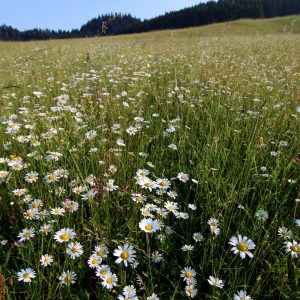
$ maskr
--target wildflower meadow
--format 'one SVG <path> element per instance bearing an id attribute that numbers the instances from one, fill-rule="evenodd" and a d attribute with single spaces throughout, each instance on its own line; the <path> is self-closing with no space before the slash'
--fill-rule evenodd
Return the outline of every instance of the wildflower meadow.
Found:
<path id="1" fill-rule="evenodd" d="M 0 299 L 129 299 L 133 300 L 204 299 L 299 299 L 300 213 L 300 138 L 300 35 L 280 26 L 281 19 L 265 21 L 265 30 L 261 31 L 254 21 L 241 21 L 198 28 L 109 37 L 101 37 L 73 40 L 30 42 L 0 42 L 0 190 Z M 298 22 L 300 17 L 289 17 Z"/>

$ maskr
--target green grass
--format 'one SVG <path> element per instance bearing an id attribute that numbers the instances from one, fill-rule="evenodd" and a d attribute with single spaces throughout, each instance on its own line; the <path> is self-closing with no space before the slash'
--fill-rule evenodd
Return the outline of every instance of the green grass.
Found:
<path id="1" fill-rule="evenodd" d="M 243 20 L 190 29 L 155 32 L 125 36 L 72 40 L 19 43 L 1 43 L 0 54 L 1 120 L 0 129 L 2 162 L 0 169 L 9 172 L 1 184 L 0 216 L 1 224 L 0 240 L 4 241 L 0 247 L 1 270 L 0 295 L 5 294 L 5 299 L 116 299 L 126 285 L 134 285 L 139 299 L 146 299 L 154 292 L 162 299 L 186 299 L 185 284 L 180 275 L 182 269 L 189 266 L 195 270 L 198 293 L 195 299 L 232 299 L 238 290 L 244 290 L 254 299 L 299 299 L 299 250 L 293 248 L 298 258 L 285 251 L 285 240 L 277 234 L 280 227 L 287 227 L 294 236 L 288 240 L 299 242 L 299 228 L 295 223 L 299 216 L 299 117 L 300 96 L 299 91 L 300 54 L 299 16 L 265 20 Z M 86 263 L 97 245 L 105 245 L 110 253 L 103 261 L 118 278 L 118 285 L 110 291 L 101 286 L 102 281 Z M 47 211 L 62 206 L 66 198 L 78 203 L 78 210 L 59 216 L 48 215 L 45 220 L 27 220 L 24 215 L 33 199 L 40 199 Z M 174 200 L 165 194 L 159 196 L 137 185 L 136 171 L 147 168 L 151 179 L 168 178 L 179 197 Z M 54 233 L 63 228 L 72 228 L 76 233 L 74 240 L 83 246 L 83 255 L 72 260 L 66 252 L 67 243 L 55 242 Z M 239 234 L 246 236 L 255 243 L 254 257 L 242 259 L 231 251 L 230 238 Z M 155 205 L 157 212 L 151 210 L 153 217 L 165 225 L 154 234 L 147 234 L 140 229 L 139 224 L 143 217 L 141 209 L 147 205 Z M 134 268 L 115 263 L 114 249 L 126 243 L 134 247 L 138 265 Z M 179 212 L 188 212 L 189 219 L 181 218 L 166 210 L 164 218 L 158 214 L 168 201 L 177 202 Z M 17 273 L 28 266 L 37 273 L 31 283 L 18 282 Z M 59 276 L 69 269 L 77 274 L 76 282 L 69 287 L 61 286 Z M 61 176 L 57 182 L 48 184 L 43 177 L 60 168 L 68 171 L 68 176 Z M 86 186 L 87 191 L 97 190 L 95 197 L 85 200 L 73 191 L 74 186 Z M 18 234 L 25 228 L 35 228 L 35 236 L 22 244 L 18 243 Z M 209 275 L 223 279 L 224 289 L 219 289 L 208 285 Z M 214 234 L 207 222 L 211 217 L 220 220 L 220 234 Z M 42 254 L 52 254 L 54 263 L 44 268 L 39 262 Z M 13 170 L 6 162 L 21 157 L 23 169 L 19 171 Z M 33 170 L 39 174 L 36 183 L 27 183 L 23 177 Z M 39 232 L 40 226 L 49 222 L 53 223 L 53 231 L 46 235 Z M 140 193 L 146 196 L 146 202 L 140 205 L 131 199 L 133 193 Z M 57 110 L 59 95 L 69 95 L 64 109 Z M 109 179 L 113 179 L 118 188 L 111 192 L 104 190 Z M 150 255 L 155 251 L 161 253 L 164 259 L 156 265 Z M 16 197 L 12 191 L 27 188 L 29 197 Z M 268 212 L 267 220 L 259 220 L 255 214 L 259 209 Z M 63 154 L 57 161 L 48 159 L 49 150 Z M 13 133 L 6 133 L 8 124 L 19 124 L 20 129 Z M 190 179 L 185 183 L 176 178 L 179 171 L 188 174 Z M 204 240 L 197 244 L 192 237 L 195 232 L 203 234 Z M 134 125 L 138 129 L 136 135 L 129 135 L 125 130 Z M 94 129 L 98 136 L 90 141 L 85 134 Z M 185 252 L 180 249 L 185 245 L 195 246 L 193 251 Z M 91 173 L 94 177 L 92 186 L 85 180 Z M 66 190 L 61 196 L 55 192 L 60 187 Z M 187 204 L 196 204 L 197 210 L 191 210 Z M 170 150 L 170 144 L 176 144 L 177 150 Z M 42 96 L 33 95 L 34 91 L 43 92 Z"/>

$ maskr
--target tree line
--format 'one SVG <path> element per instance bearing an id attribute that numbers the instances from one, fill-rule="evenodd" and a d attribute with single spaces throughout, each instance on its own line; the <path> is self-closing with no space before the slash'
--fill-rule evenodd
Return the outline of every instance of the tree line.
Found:
<path id="1" fill-rule="evenodd" d="M 163 15 L 143 21 L 128 14 L 107 14 L 99 16 L 89 21 L 78 29 L 70 30 L 72 31 L 41 29 L 36 28 L 30 30 L 20 31 L 10 26 L 4 25 L 0 26 L 0 40 L 12 41 L 21 40 L 19 41 L 72 38 L 89 37 L 100 35 L 112 35 L 142 32 L 165 29 L 173 29 L 205 25 L 213 23 L 228 21 L 244 18 L 269 18 L 296 14 L 300 14 L 300 0 L 220 0 L 216 2 L 211 1 L 176 11 L 172 11 Z"/>

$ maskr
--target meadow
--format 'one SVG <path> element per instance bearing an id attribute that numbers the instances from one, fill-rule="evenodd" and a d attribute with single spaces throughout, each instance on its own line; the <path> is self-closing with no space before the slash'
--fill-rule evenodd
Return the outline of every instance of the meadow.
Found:
<path id="1" fill-rule="evenodd" d="M 300 299 L 299 274 L 300 238 L 299 234 L 300 170 L 299 132 L 300 106 L 300 16 L 263 20 L 245 20 L 196 28 L 112 37 L 99 37 L 86 39 L 33 42 L 0 42 L 0 189 L 0 299 L 142 299 L 146 300 L 185 299 Z"/>

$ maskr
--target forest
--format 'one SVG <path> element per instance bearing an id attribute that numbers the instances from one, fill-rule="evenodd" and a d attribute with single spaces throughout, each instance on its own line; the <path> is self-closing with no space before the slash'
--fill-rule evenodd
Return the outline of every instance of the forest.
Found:
<path id="1" fill-rule="evenodd" d="M 176 11 L 172 11 L 160 16 L 150 19 L 144 20 L 134 17 L 129 14 L 105 14 L 92 19 L 78 29 L 74 29 L 70 31 L 62 30 L 38 29 L 38 28 L 22 31 L 7 25 L 0 26 L 0 40 L 13 41 L 45 40 L 50 39 L 59 39 L 89 37 L 104 35 L 113 35 L 144 32 L 156 30 L 183 28 L 212 24 L 213 23 L 224 22 L 244 18 L 269 18 L 289 15 L 300 14 L 300 0 L 221 0 L 217 1 L 211 1 L 180 10 Z"/>

